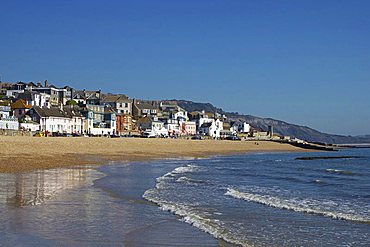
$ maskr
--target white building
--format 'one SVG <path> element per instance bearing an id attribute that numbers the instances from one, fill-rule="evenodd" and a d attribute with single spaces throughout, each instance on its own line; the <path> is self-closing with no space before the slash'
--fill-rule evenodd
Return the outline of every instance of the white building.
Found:
<path id="1" fill-rule="evenodd" d="M 139 128 L 143 131 L 152 133 L 155 136 L 164 136 L 162 137 L 168 136 L 168 131 L 163 122 L 159 121 L 157 117 L 154 117 L 147 116 L 140 118 L 137 120 L 137 124 Z"/>
<path id="2" fill-rule="evenodd" d="M 22 93 L 25 91 L 23 90 L 14 89 L 10 89 L 6 91 L 6 96 L 9 97 L 16 97 L 17 94 Z"/>
<path id="3" fill-rule="evenodd" d="M 58 106 L 61 104 L 65 105 L 67 100 L 66 96 L 67 92 L 67 89 L 62 88 L 58 88 L 52 85 L 50 86 L 49 87 L 46 83 L 45 87 L 40 87 L 32 88 L 33 91 L 50 95 L 50 105 L 54 106 Z"/>
<path id="4" fill-rule="evenodd" d="M 61 109 L 57 107 L 43 107 L 33 106 L 29 111 L 28 115 L 31 115 L 32 121 L 40 124 L 40 130 L 51 133 L 72 134 L 82 134 L 83 132 L 84 121 L 85 117 L 80 114 L 76 109 L 72 108 L 67 108 Z"/>
<path id="5" fill-rule="evenodd" d="M 10 116 L 11 108 L 8 106 L 0 106 L 0 129 L 18 130 L 19 128 L 19 124 L 18 119 L 12 116 Z"/>
<path id="6" fill-rule="evenodd" d="M 32 131 L 40 131 L 40 124 L 32 121 L 32 120 L 28 115 L 29 119 L 24 118 L 22 123 L 21 121 L 20 125 L 19 123 L 19 127 L 21 130 Z"/>
<path id="7" fill-rule="evenodd" d="M 249 124 L 245 122 L 235 122 L 230 129 L 231 132 L 234 133 L 249 133 L 251 129 L 251 128 L 250 124 Z"/>
<path id="8" fill-rule="evenodd" d="M 180 108 L 179 109 L 173 112 L 172 111 L 171 118 L 176 120 L 180 123 L 190 120 L 189 119 L 187 115 L 187 111 L 184 110 Z"/>
<path id="9" fill-rule="evenodd" d="M 165 123 L 165 127 L 167 130 L 169 135 L 179 135 L 181 134 L 180 125 L 181 124 L 179 124 L 177 119 L 168 119 L 166 125 Z"/>
<path id="10" fill-rule="evenodd" d="M 213 118 L 209 118 L 206 116 L 204 117 L 200 117 L 197 121 L 197 125 L 198 129 L 200 129 L 202 125 L 209 123 L 213 123 L 214 121 L 214 119 Z"/>
<path id="11" fill-rule="evenodd" d="M 202 135 L 206 135 L 210 136 L 214 138 L 220 138 L 220 133 L 223 129 L 223 123 L 221 120 L 217 119 L 216 120 L 212 119 L 214 121 L 210 122 L 206 122 L 201 125 L 198 132 Z"/>
<path id="12" fill-rule="evenodd" d="M 26 91 L 26 92 L 18 94 L 17 98 L 19 99 L 23 99 L 27 105 L 43 107 L 50 107 L 50 100 L 51 96 L 49 94 L 45 93 L 36 92 L 30 91 Z"/>
<path id="13" fill-rule="evenodd" d="M 156 121 L 152 121 L 152 125 L 151 129 L 153 133 L 157 136 L 161 136 L 164 137 L 168 136 L 168 130 L 164 127 L 164 123 L 157 120 Z"/>

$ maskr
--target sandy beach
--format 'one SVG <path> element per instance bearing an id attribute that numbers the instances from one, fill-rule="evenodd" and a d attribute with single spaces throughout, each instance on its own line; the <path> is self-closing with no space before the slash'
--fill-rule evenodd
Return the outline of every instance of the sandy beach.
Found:
<path id="1" fill-rule="evenodd" d="M 105 164 L 111 161 L 141 161 L 165 158 L 192 157 L 202 157 L 219 154 L 233 154 L 251 152 L 297 152 L 305 150 L 290 145 L 266 141 L 257 142 L 235 141 L 193 140 L 167 139 L 116 138 L 118 139 L 104 138 L 67 138 L 61 137 L 55 138 L 33 137 L 22 137 L 0 136 L 0 172 L 10 173 L 23 172 L 38 169 L 45 169 L 81 165 L 96 165 Z"/>

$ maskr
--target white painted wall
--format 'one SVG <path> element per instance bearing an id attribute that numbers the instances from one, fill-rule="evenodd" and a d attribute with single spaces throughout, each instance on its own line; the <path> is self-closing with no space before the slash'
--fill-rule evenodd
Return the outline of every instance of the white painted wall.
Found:
<path id="1" fill-rule="evenodd" d="M 1 129 L 18 130 L 19 128 L 19 124 L 18 119 L 14 118 L 2 118 L 0 121 L 0 129 Z"/>
<path id="2" fill-rule="evenodd" d="M 54 132 L 65 133 L 69 134 L 78 133 L 82 134 L 83 132 L 83 118 L 79 117 L 70 118 L 56 117 L 49 117 L 47 118 L 41 118 L 40 122 L 41 130 L 42 131 Z"/>
<path id="3" fill-rule="evenodd" d="M 31 123 L 20 123 L 20 129 L 23 129 L 29 131 L 29 130 L 32 131 L 38 131 L 40 130 L 40 126 L 39 124 Z"/>

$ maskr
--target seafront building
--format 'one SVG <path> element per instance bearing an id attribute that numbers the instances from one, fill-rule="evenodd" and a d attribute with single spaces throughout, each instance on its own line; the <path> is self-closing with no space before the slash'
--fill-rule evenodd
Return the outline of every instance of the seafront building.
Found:
<path id="1" fill-rule="evenodd" d="M 69 107 L 62 108 L 54 107 L 45 107 L 33 106 L 27 114 L 31 119 L 34 122 L 39 124 L 39 130 L 48 133 L 52 133 L 71 134 L 81 135 L 84 131 L 84 121 L 85 117 L 79 112 L 77 108 Z M 26 117 L 25 120 L 29 120 Z"/>
<path id="2" fill-rule="evenodd" d="M 48 135 L 76 135 L 109 136 L 142 135 L 149 137 L 187 137 L 197 135 L 217 139 L 239 134 L 247 134 L 252 132 L 251 126 L 244 122 L 231 122 L 223 115 L 216 112 L 196 111 L 188 112 L 173 101 L 159 101 L 132 99 L 123 94 L 104 94 L 99 90 L 76 90 L 69 86 L 57 87 L 45 80 L 43 84 L 30 82 L 0 83 L 0 105 L 2 105 L 0 117 L 0 129 L 31 131 L 41 131 Z"/>
<path id="3" fill-rule="evenodd" d="M 82 114 L 85 118 L 84 127 L 85 133 L 91 135 L 116 135 L 116 114 L 114 110 L 110 106 L 100 105 L 95 105 L 87 104 L 80 110 Z"/>
<path id="4" fill-rule="evenodd" d="M 17 118 L 13 116 L 11 116 L 11 107 L 7 106 L 0 106 L 0 129 L 18 130 L 19 128 L 19 123 Z"/>

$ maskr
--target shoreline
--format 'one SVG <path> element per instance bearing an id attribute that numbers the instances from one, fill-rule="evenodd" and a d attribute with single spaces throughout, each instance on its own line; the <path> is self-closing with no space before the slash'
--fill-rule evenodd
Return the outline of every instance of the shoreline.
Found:
<path id="1" fill-rule="evenodd" d="M 0 136 L 0 173 L 18 173 L 41 169 L 46 169 L 87 165 L 102 165 L 117 161 L 124 162 L 147 161 L 159 159 L 190 157 L 198 158 L 207 157 L 214 155 L 227 155 L 247 153 L 266 152 L 309 152 L 311 151 L 288 144 L 269 141 L 229 141 L 207 140 L 160 139 L 126 138 L 110 139 L 112 138 L 81 138 L 63 137 L 49 138 Z"/>

